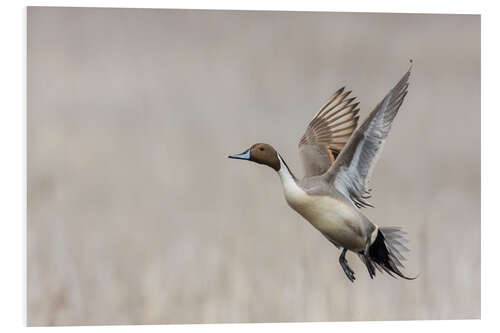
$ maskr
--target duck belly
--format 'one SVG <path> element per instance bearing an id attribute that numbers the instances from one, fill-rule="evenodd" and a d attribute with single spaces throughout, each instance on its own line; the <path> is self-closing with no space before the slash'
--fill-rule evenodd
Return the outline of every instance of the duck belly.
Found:
<path id="1" fill-rule="evenodd" d="M 361 214 L 354 208 L 341 201 L 329 196 L 314 196 L 306 194 L 288 201 L 289 205 L 320 231 L 327 234 L 334 241 L 336 245 L 355 251 L 360 251 L 364 249 L 366 240 L 366 236 L 363 231 L 362 224 L 363 222 Z"/>

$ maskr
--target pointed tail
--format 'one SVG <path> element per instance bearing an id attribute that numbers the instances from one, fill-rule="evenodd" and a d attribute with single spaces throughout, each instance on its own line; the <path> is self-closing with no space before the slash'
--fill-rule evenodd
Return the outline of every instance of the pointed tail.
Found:
<path id="1" fill-rule="evenodd" d="M 376 275 L 374 267 L 381 271 L 385 271 L 391 276 L 396 277 L 395 275 L 408 280 L 413 280 L 417 277 L 406 277 L 400 270 L 400 268 L 404 268 L 402 261 L 406 260 L 401 252 L 407 252 L 410 250 L 404 245 L 408 242 L 406 238 L 407 233 L 396 227 L 384 227 L 379 229 L 375 240 L 368 249 L 368 257 L 364 254 L 360 256 L 367 267 L 371 278 Z"/>

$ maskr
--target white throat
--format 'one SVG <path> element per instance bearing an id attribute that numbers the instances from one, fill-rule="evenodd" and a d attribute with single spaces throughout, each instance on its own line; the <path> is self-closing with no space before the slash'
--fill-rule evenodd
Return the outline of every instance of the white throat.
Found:
<path id="1" fill-rule="evenodd" d="M 302 190 L 296 182 L 293 176 L 286 165 L 282 158 L 278 155 L 280 163 L 280 168 L 278 172 L 282 184 L 285 197 L 290 206 L 295 209 L 295 205 L 299 202 L 303 200 L 306 194 L 304 190 Z"/>
<path id="2" fill-rule="evenodd" d="M 280 168 L 278 172 L 281 181 L 283 185 L 284 186 L 289 183 L 295 183 L 294 177 L 293 177 L 285 163 L 282 159 L 280 155 L 278 153 L 278 157 L 280 164 Z"/>

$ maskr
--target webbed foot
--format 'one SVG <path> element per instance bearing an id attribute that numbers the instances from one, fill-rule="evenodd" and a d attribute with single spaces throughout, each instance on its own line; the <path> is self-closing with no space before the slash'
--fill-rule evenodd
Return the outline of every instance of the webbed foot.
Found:
<path id="1" fill-rule="evenodd" d="M 339 258 L 339 262 L 345 273 L 348 279 L 352 282 L 354 282 L 355 278 L 355 274 L 353 270 L 348 266 L 348 263 L 345 257 L 347 251 L 348 250 L 344 248 Z"/>

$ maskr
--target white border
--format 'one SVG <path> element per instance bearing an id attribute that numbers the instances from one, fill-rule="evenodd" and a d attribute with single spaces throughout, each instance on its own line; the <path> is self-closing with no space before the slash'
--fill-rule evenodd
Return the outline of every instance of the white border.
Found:
<path id="1" fill-rule="evenodd" d="M 498 7 L 493 1 L 431 1 L 423 0 L 407 2 L 401 1 L 344 1 L 340 2 L 326 1 L 237 1 L 122 1 L 102 0 L 98 1 L 3 1 L 0 13 L 0 41 L 2 46 L 0 66 L 2 106 L 0 114 L 0 151 L 2 158 L 0 165 L 0 206 L 2 229 L 0 241 L 0 296 L 0 322 L 4 331 L 25 330 L 25 278 L 26 160 L 25 97 L 26 17 L 25 6 L 125 7 L 130 8 L 184 8 L 264 10 L 337 11 L 364 12 L 386 12 L 482 14 L 482 188 L 482 321 L 434 321 L 334 323 L 274 324 L 133 326 L 84 327 L 58 328 L 58 330 L 155 331 L 168 331 L 189 332 L 202 330 L 215 332 L 236 330 L 246 332 L 254 329 L 299 331 L 308 330 L 323 332 L 341 331 L 388 332 L 421 332 L 428 329 L 470 331 L 477 329 L 484 331 L 498 331 L 499 267 L 499 249 L 500 222 L 495 213 L 496 193 L 499 186 L 499 141 L 496 135 L 500 121 L 498 106 L 494 104 L 497 100 L 499 80 L 498 63 L 500 59 L 498 40 L 499 22 Z M 29 328 L 33 330 L 45 330 L 54 328 Z"/>

